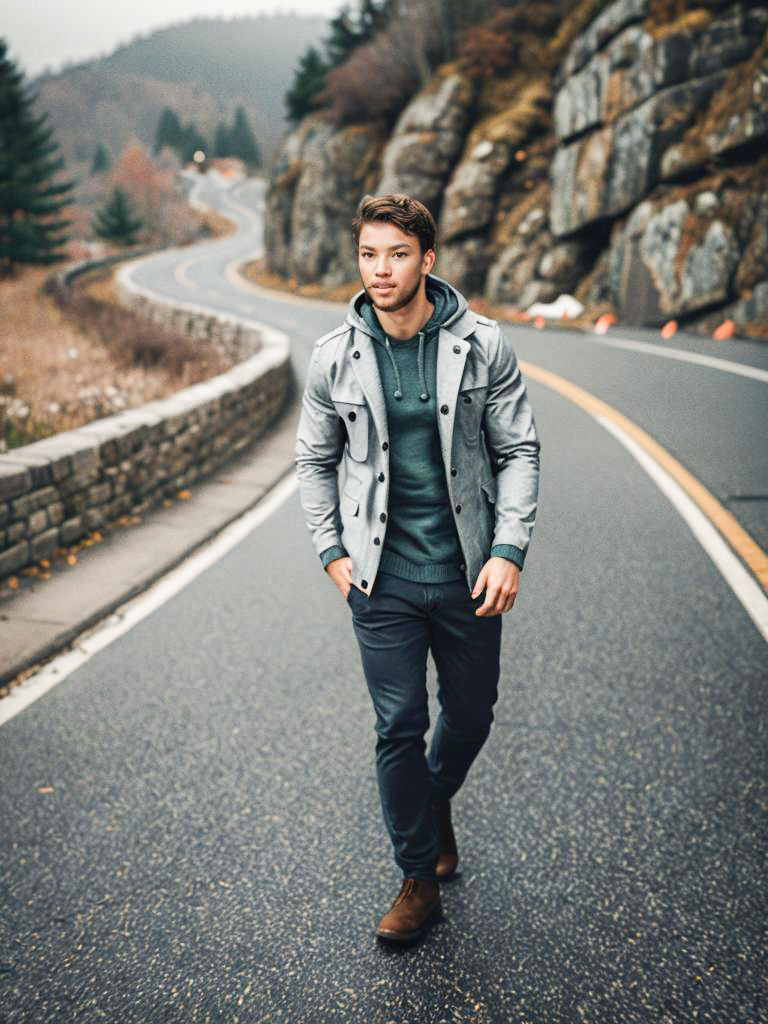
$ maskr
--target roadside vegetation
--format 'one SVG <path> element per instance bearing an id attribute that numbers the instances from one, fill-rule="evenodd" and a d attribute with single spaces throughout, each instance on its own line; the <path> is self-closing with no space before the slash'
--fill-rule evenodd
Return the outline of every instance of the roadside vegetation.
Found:
<path id="1" fill-rule="evenodd" d="M 215 345 L 193 342 L 183 334 L 168 331 L 116 304 L 112 293 L 111 268 L 66 291 L 45 283 L 51 272 L 48 268 L 26 268 L 12 279 L 0 283 L 4 313 L 0 327 L 0 452 L 172 394 L 184 387 L 224 371 L 232 365 L 232 359 Z"/>

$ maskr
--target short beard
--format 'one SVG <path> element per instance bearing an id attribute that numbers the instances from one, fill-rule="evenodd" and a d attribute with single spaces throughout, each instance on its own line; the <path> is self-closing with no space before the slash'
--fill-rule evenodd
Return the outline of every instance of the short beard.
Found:
<path id="1" fill-rule="evenodd" d="M 400 310 L 409 304 L 413 300 L 420 290 L 422 280 L 421 277 L 410 293 L 394 306 L 381 306 L 377 303 L 375 298 L 371 291 L 366 287 L 365 291 L 375 308 L 383 310 L 381 312 L 391 313 Z"/>

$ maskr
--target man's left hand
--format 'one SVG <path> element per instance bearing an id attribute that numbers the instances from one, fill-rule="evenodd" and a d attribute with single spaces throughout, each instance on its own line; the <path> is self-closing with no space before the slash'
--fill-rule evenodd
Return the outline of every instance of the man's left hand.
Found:
<path id="1" fill-rule="evenodd" d="M 485 601 L 475 612 L 475 616 L 491 616 L 508 612 L 512 608 L 518 592 L 520 569 L 513 561 L 494 555 L 483 566 L 478 576 L 472 591 L 472 598 L 476 597 L 485 589 Z"/>

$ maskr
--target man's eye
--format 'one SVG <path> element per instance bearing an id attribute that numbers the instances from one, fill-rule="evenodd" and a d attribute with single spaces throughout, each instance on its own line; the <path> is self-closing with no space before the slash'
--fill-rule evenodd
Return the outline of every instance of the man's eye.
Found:
<path id="1" fill-rule="evenodd" d="M 393 255 L 398 256 L 406 257 L 404 256 L 408 255 L 404 252 L 397 252 Z"/>

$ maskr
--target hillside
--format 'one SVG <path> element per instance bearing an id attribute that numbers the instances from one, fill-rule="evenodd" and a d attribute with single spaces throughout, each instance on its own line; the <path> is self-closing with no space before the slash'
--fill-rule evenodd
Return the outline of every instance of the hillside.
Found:
<path id="1" fill-rule="evenodd" d="M 37 77 L 29 83 L 39 97 L 39 108 L 48 111 L 70 175 L 86 176 L 97 144 L 103 142 L 113 160 L 134 137 L 150 147 L 160 114 L 165 105 L 173 108 L 184 123 L 192 118 L 204 136 L 211 138 L 218 119 L 230 120 L 236 106 L 243 104 L 267 165 L 285 128 L 283 97 L 290 84 L 301 52 L 320 39 L 328 26 L 325 18 L 288 15 L 231 18 L 199 18 L 138 37 L 108 56 Z"/>
<path id="2" fill-rule="evenodd" d="M 357 202 L 363 193 L 406 192 L 424 201 L 439 222 L 438 272 L 467 293 L 520 309 L 572 292 L 594 313 L 610 310 L 624 323 L 658 325 L 672 319 L 703 332 L 731 317 L 743 333 L 766 336 L 768 315 L 768 11 L 764 6 L 718 0 L 579 0 L 575 3 L 539 0 L 531 4 L 486 4 L 486 19 L 464 30 L 455 58 L 434 68 L 430 79 L 405 97 L 393 116 L 370 121 L 344 115 L 352 106 L 343 92 L 353 73 L 341 74 L 335 103 L 306 117 L 283 141 L 268 191 L 267 270 L 288 279 L 337 287 L 358 277 L 349 226 Z"/>

